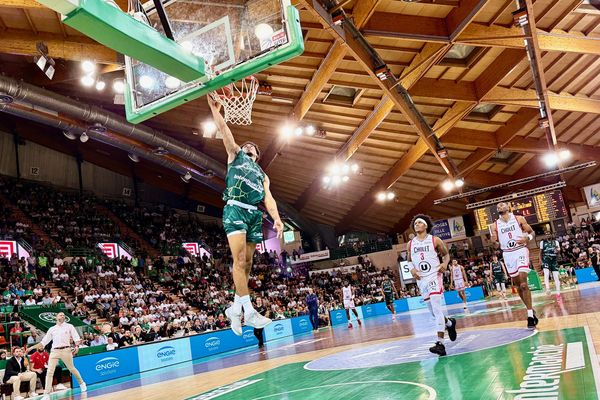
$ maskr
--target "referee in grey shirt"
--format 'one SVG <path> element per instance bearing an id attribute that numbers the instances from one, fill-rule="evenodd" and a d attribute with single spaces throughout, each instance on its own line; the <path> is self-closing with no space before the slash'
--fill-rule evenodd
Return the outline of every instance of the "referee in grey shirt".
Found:
<path id="1" fill-rule="evenodd" d="M 85 392 L 87 387 L 78 370 L 74 367 L 73 360 L 73 355 L 78 352 L 80 340 L 80 336 L 72 324 L 65 322 L 65 314 L 61 312 L 56 315 L 56 325 L 49 329 L 41 342 L 30 348 L 31 349 L 43 348 L 52 341 L 52 347 L 49 358 L 44 391 L 44 396 L 41 400 L 50 400 L 49 394 L 52 390 L 52 385 L 54 372 L 59 360 L 61 360 L 77 380 L 80 386 L 81 392 Z M 71 339 L 75 344 L 75 348 L 73 352 L 71 350 Z"/>

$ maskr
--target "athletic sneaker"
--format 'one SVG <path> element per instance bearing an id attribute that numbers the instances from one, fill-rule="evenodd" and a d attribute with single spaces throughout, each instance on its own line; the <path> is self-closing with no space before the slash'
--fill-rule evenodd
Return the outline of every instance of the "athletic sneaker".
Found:
<path id="1" fill-rule="evenodd" d="M 234 333 L 238 336 L 242 336 L 242 332 L 241 313 L 237 314 L 233 311 L 233 307 L 231 306 L 225 310 L 225 314 L 228 319 L 230 320 L 231 324 L 231 328 Z M 247 320 L 246 323 L 248 323 Z"/>
<path id="2" fill-rule="evenodd" d="M 348 328 L 353 328 L 353 326 L 351 322 L 348 323 Z"/>
<path id="3" fill-rule="evenodd" d="M 530 330 L 534 330 L 536 326 L 535 319 L 532 317 L 528 317 L 527 322 L 528 320 L 527 328 Z"/>
<path id="4" fill-rule="evenodd" d="M 440 342 L 436 342 L 434 346 L 433 346 L 428 350 L 432 353 L 437 354 L 440 356 L 445 356 L 446 354 L 445 346 Z"/>
<path id="5" fill-rule="evenodd" d="M 245 325 L 258 329 L 263 328 L 272 322 L 272 320 L 260 314 L 256 311 L 244 315 Z"/>
<path id="6" fill-rule="evenodd" d="M 80 391 L 82 392 L 86 392 L 87 390 L 87 385 L 85 383 L 81 383 L 80 386 Z"/>
<path id="7" fill-rule="evenodd" d="M 533 311 L 533 315 L 534 315 L 533 317 L 535 326 L 537 326 L 539 321 L 536 315 L 535 311 Z"/>
<path id="8" fill-rule="evenodd" d="M 448 320 L 453 324 L 449 327 L 446 327 L 449 337 L 451 341 L 455 341 L 457 337 L 456 324 L 456 320 L 453 318 L 448 318 Z"/>
<path id="9" fill-rule="evenodd" d="M 64 385 L 61 383 L 59 385 L 58 383 L 55 387 L 56 390 L 67 390 L 68 388 Z"/>

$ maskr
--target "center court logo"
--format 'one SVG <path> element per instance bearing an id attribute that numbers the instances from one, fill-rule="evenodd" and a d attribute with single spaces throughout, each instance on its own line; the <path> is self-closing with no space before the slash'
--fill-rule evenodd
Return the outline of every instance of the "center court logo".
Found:
<path id="1" fill-rule="evenodd" d="M 162 362 L 173 360 L 176 354 L 176 349 L 172 346 L 166 346 L 157 350 L 156 355 L 157 358 Z"/>
<path id="2" fill-rule="evenodd" d="M 38 315 L 38 318 L 43 321 L 46 322 L 52 323 L 56 323 L 56 315 L 59 313 L 53 312 L 43 312 Z M 65 315 L 65 322 L 69 322 L 70 318 L 69 317 Z"/>
<path id="3" fill-rule="evenodd" d="M 220 338 L 216 337 L 210 337 L 206 339 L 205 344 L 205 348 L 211 351 L 217 350 L 220 346 L 221 342 Z"/>
<path id="4" fill-rule="evenodd" d="M 120 363 L 119 359 L 114 357 L 105 357 L 105 358 L 98 360 L 95 365 L 94 369 L 102 376 L 110 375 L 112 374 L 116 374 L 119 367 Z"/>

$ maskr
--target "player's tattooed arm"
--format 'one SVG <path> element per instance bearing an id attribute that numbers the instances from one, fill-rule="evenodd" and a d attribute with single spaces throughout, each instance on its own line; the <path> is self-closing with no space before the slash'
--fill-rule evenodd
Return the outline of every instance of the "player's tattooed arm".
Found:
<path id="1" fill-rule="evenodd" d="M 440 268 L 440 272 L 444 272 L 447 268 L 448 265 L 450 261 L 450 256 L 447 248 L 445 244 L 440 238 L 436 236 L 435 239 L 436 245 L 436 249 L 438 253 L 441 257 L 442 259 L 442 263 Z"/>
<path id="2" fill-rule="evenodd" d="M 521 226 L 522 229 L 527 235 L 517 239 L 517 243 L 526 245 L 528 242 L 534 239 L 534 231 L 523 216 L 516 216 L 517 220 Z"/>
<path id="3" fill-rule="evenodd" d="M 220 112 L 221 107 L 222 106 L 212 99 L 210 95 L 207 95 L 206 97 L 216 125 L 218 130 L 223 136 L 223 142 L 225 146 L 228 156 L 228 164 L 232 162 L 235 158 L 237 154 L 240 150 L 240 146 L 236 143 L 232 133 Z"/>

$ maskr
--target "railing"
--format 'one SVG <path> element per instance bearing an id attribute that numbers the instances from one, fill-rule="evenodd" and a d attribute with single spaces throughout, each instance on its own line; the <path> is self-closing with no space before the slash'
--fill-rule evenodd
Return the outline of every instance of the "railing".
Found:
<path id="1" fill-rule="evenodd" d="M 25 250 L 31 254 L 33 250 L 33 248 L 29 243 L 22 239 L 21 239 L 17 241 Z"/>
<path id="2" fill-rule="evenodd" d="M 135 255 L 135 251 L 128 245 L 122 241 L 120 241 L 118 242 L 119 246 L 120 246 L 131 255 L 133 256 Z"/>
<path id="3" fill-rule="evenodd" d="M 385 241 L 376 241 L 360 244 L 355 247 L 351 247 L 349 246 L 330 250 L 331 260 L 335 260 L 348 257 L 352 257 L 376 252 L 384 251 L 392 249 L 392 242 L 390 239 Z"/>

